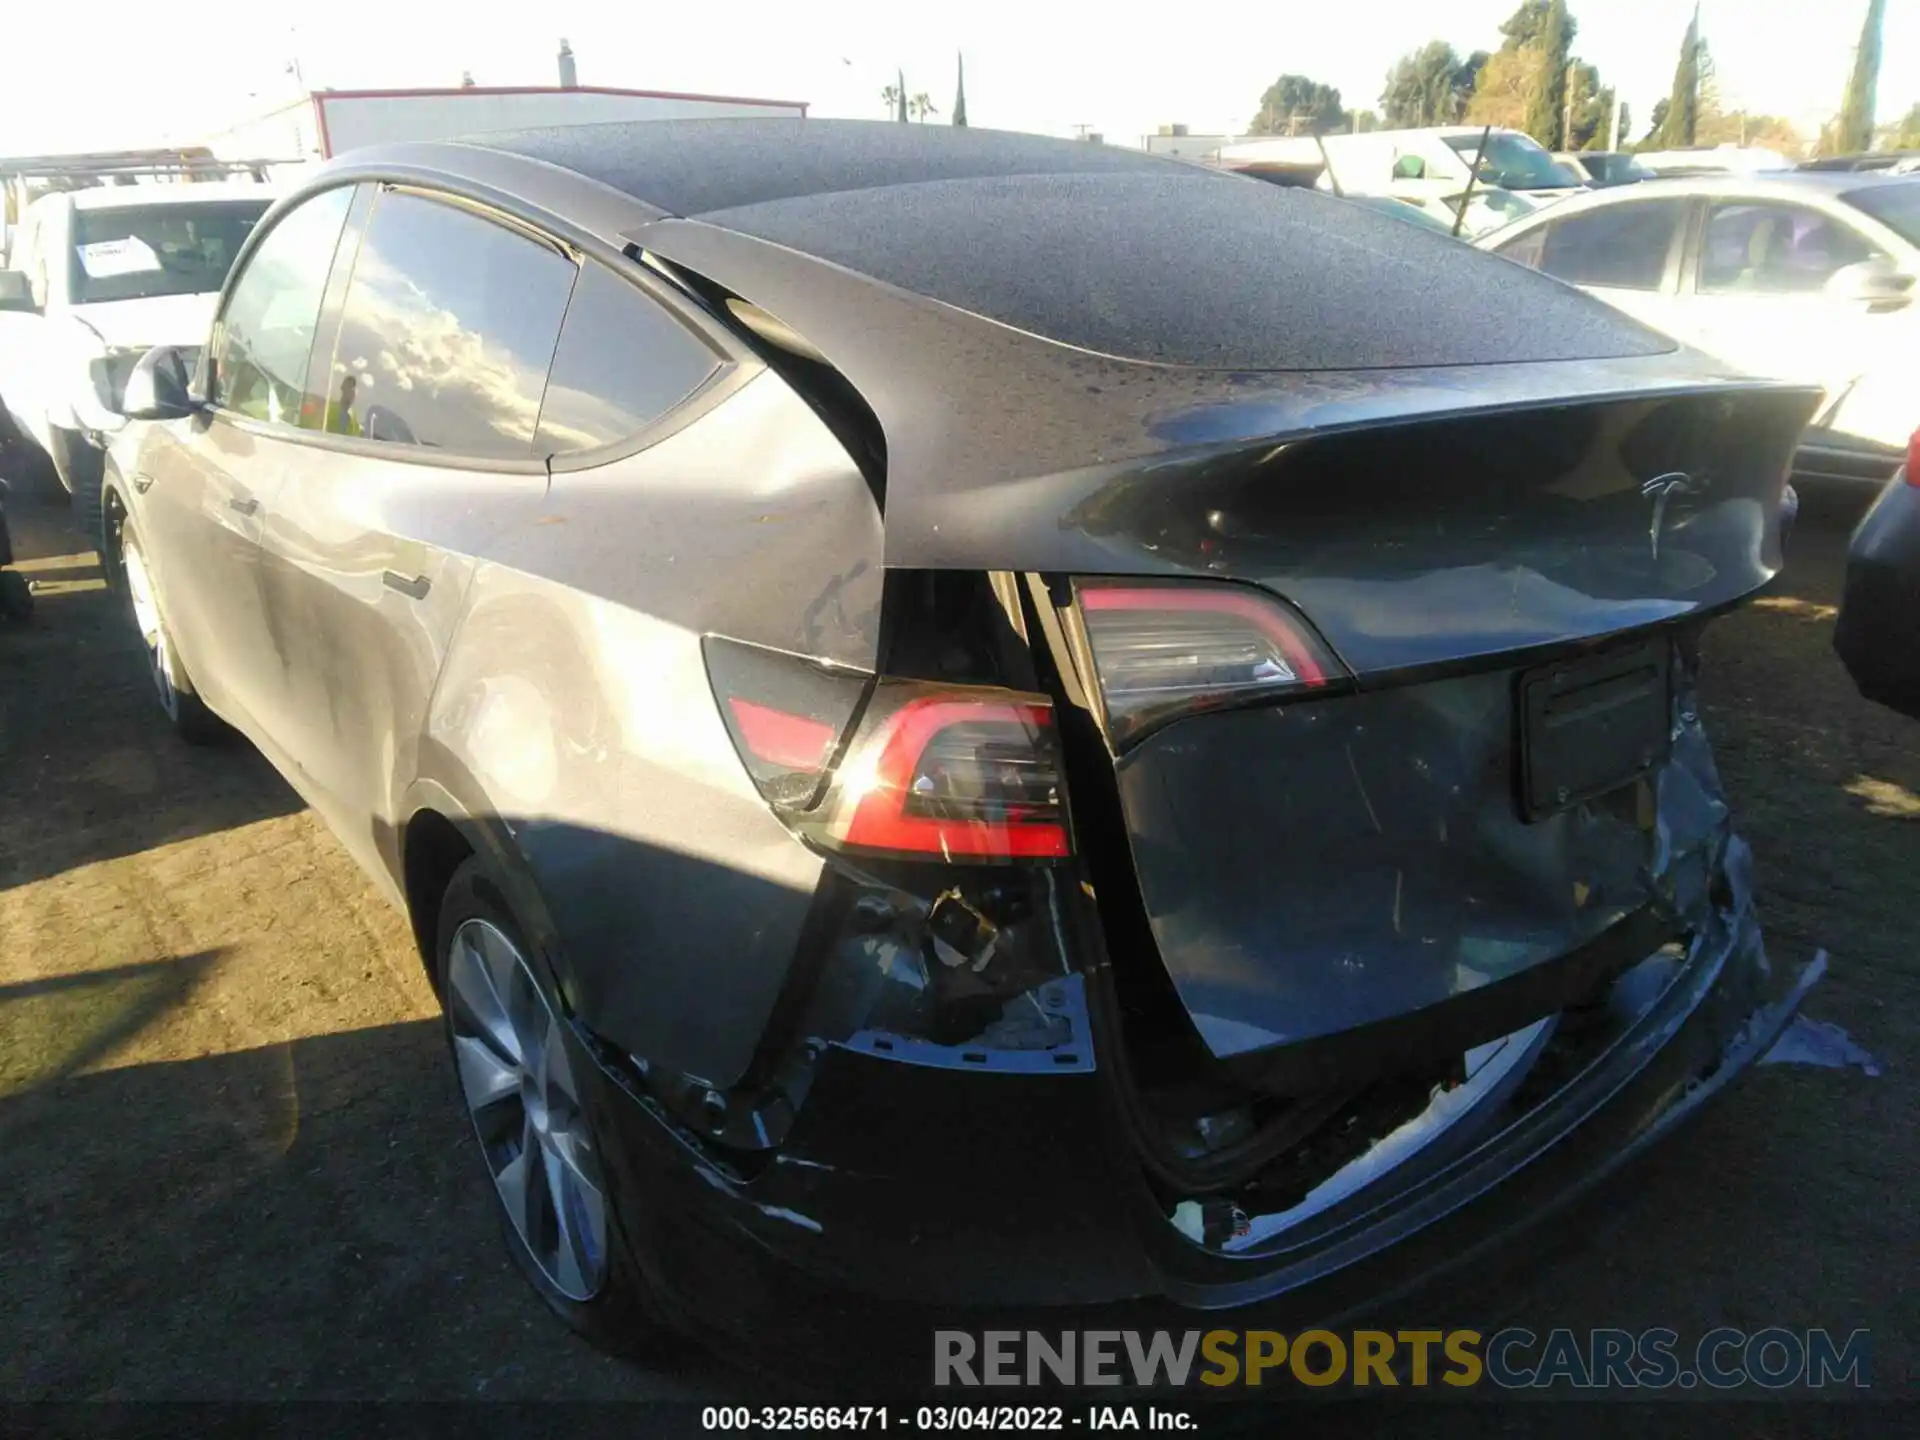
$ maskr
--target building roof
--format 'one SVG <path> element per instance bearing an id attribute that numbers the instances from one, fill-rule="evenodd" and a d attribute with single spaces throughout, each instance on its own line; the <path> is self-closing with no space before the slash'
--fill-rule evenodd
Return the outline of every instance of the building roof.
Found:
<path id="1" fill-rule="evenodd" d="M 541 128 L 476 136 L 474 143 L 544 161 L 575 171 L 674 215 L 691 216 L 774 201 L 932 181 L 1038 174 L 1160 172 L 1178 163 L 1126 149 L 992 130 L 876 122 L 757 118 L 642 121 Z"/>

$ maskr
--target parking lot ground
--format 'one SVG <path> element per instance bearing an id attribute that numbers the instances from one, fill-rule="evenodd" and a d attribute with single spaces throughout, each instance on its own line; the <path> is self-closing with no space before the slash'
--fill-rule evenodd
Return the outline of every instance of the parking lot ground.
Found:
<path id="1" fill-rule="evenodd" d="M 598 1356 L 552 1321 L 507 1262 L 441 1047 L 434 1003 L 404 925 L 266 763 L 243 743 L 192 751 L 165 732 L 117 599 L 59 513 L 16 508 L 16 547 L 43 588 L 33 624 L 0 630 L 0 1267 L 0 1398 L 664 1398 L 727 1395 L 736 1373 L 692 1353 L 634 1366 Z M 1708 715 L 1737 818 L 1756 848 L 1762 909 L 1775 962 L 1795 965 L 1825 947 L 1834 964 L 1808 1011 L 1845 1027 L 1885 1072 L 1765 1066 L 1529 1256 L 1509 1319 L 1534 1327 L 1668 1326 L 1692 1338 L 1717 1325 L 1872 1330 L 1875 1391 L 1911 1394 L 1920 1305 L 1911 1282 L 1920 1236 L 1916 1012 L 1920 1010 L 1920 726 L 1858 700 L 1828 647 L 1848 523 L 1847 507 L 1809 504 L 1784 582 L 1754 606 L 1714 627 L 1708 646 Z"/>

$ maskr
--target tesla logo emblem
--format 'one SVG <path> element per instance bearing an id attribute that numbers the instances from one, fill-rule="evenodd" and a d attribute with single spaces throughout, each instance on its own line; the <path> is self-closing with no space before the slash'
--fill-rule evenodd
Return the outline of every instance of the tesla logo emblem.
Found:
<path id="1" fill-rule="evenodd" d="M 1640 492 L 1654 501 L 1648 533 L 1653 559 L 1658 560 L 1659 543 L 1669 499 L 1675 495 L 1697 495 L 1706 488 L 1705 480 L 1697 481 L 1685 472 L 1668 472 L 1644 481 Z"/>

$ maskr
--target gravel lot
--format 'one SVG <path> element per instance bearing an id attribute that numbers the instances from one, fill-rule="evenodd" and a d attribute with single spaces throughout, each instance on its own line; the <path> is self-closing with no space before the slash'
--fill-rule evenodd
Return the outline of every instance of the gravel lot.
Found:
<path id="1" fill-rule="evenodd" d="M 32 626 L 0 629 L 0 1216 L 0 1398 L 671 1398 L 725 1394 L 733 1376 L 699 1355 L 676 1354 L 646 1368 L 605 1359 L 564 1333 L 508 1267 L 440 1045 L 435 1008 L 405 927 L 271 769 L 244 744 L 194 752 L 166 734 L 114 596 L 60 514 L 16 507 L 16 545 L 42 590 Z M 1828 648 L 1849 513 L 1810 505 L 1782 586 L 1712 632 L 1708 706 L 1726 782 L 1756 852 L 1771 954 L 1793 964 L 1826 947 L 1834 966 L 1808 1011 L 1845 1027 L 1880 1060 L 1885 1075 L 1770 1065 L 1611 1191 L 1531 1266 L 1516 1315 L 1535 1328 L 1668 1325 L 1691 1337 L 1717 1324 L 1872 1330 L 1875 1391 L 1913 1394 L 1920 1132 L 1914 1125 L 1920 959 L 1911 912 L 1920 876 L 1920 727 L 1858 700 Z"/>

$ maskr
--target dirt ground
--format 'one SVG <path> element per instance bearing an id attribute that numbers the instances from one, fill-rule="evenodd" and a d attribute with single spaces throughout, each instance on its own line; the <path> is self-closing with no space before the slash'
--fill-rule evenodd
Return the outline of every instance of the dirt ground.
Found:
<path id="1" fill-rule="evenodd" d="M 15 507 L 16 545 L 41 589 L 37 621 L 0 634 L 0 1398 L 717 1398 L 732 1374 L 691 1354 L 647 1369 L 605 1359 L 564 1333 L 509 1267 L 441 1047 L 433 1001 L 404 926 L 268 765 L 243 744 L 195 752 L 165 732 L 116 598 L 56 512 Z M 1885 1073 L 1766 1066 L 1618 1186 L 1532 1267 L 1517 1317 L 1536 1328 L 1665 1325 L 1693 1337 L 1718 1324 L 1872 1330 L 1875 1390 L 1912 1394 L 1920 1132 L 1914 1125 L 1920 961 L 1911 911 L 1920 886 L 1920 726 L 1858 700 L 1828 648 L 1849 511 L 1810 505 L 1781 587 L 1714 630 L 1709 644 L 1708 707 L 1725 779 L 1755 851 L 1771 954 L 1792 965 L 1825 947 L 1834 965 L 1808 1012 L 1847 1027 Z"/>

